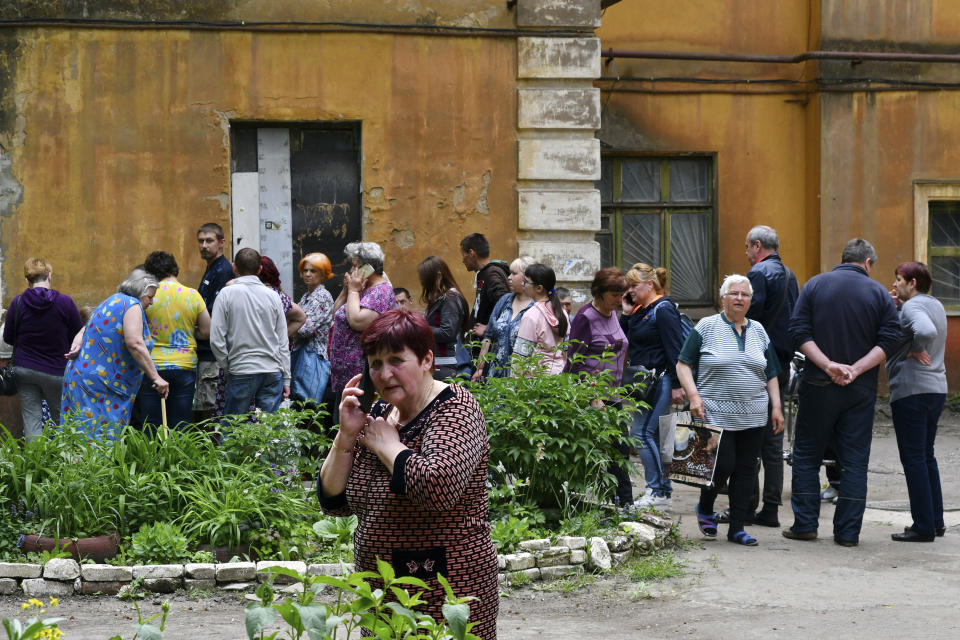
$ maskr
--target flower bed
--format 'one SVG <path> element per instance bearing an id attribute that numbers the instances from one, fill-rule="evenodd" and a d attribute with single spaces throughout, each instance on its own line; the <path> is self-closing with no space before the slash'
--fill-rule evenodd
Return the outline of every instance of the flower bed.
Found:
<path id="1" fill-rule="evenodd" d="M 80 564 L 71 559 L 53 558 L 44 564 L 24 563 L 0 563 L 0 595 L 23 595 L 29 597 L 117 594 L 135 582 L 144 590 L 155 593 L 171 593 L 180 589 L 248 591 L 267 580 L 269 567 L 282 567 L 299 574 L 333 576 L 346 575 L 354 571 L 351 563 L 309 563 L 301 561 L 277 561 L 169 564 L 121 566 L 102 564 Z M 536 539 L 519 542 L 517 552 L 498 556 L 499 580 L 503 585 L 524 584 L 534 581 L 550 581 L 589 570 L 603 572 L 637 555 L 647 555 L 662 547 L 672 534 L 672 521 L 651 513 L 638 514 L 640 522 L 626 521 L 620 523 L 619 534 L 610 534 L 603 537 L 560 536 L 554 539 Z M 295 581 L 286 575 L 276 575 L 277 584 L 289 584 Z"/>

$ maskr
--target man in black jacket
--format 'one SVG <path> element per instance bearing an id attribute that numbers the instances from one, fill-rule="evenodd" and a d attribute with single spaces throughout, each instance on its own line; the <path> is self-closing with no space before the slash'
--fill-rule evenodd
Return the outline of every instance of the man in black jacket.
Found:
<path id="1" fill-rule="evenodd" d="M 776 231 L 768 226 L 760 225 L 754 227 L 748 232 L 745 245 L 747 258 L 752 266 L 747 275 L 753 288 L 753 297 L 746 316 L 762 324 L 773 344 L 781 366 L 780 384 L 782 400 L 784 387 L 789 378 L 789 367 L 793 352 L 792 340 L 789 333 L 789 320 L 799 293 L 796 279 L 791 270 L 784 265 L 778 253 L 779 243 Z M 774 434 L 772 423 L 769 419 L 765 428 L 761 456 L 764 472 L 763 495 L 763 509 L 755 515 L 754 522 L 762 526 L 779 527 L 778 510 L 782 503 L 783 469 L 783 432 Z M 759 502 L 759 491 L 754 500 Z"/>
<path id="2" fill-rule="evenodd" d="M 499 298 L 508 292 L 507 276 L 509 272 L 509 266 L 502 261 L 491 261 L 489 256 L 490 250 L 488 241 L 482 234 L 474 233 L 462 238 L 460 245 L 462 261 L 467 270 L 476 272 L 475 281 L 476 296 L 470 318 L 471 333 L 478 338 L 484 337 L 492 310 Z"/>
<path id="3" fill-rule="evenodd" d="M 869 242 L 856 237 L 847 243 L 842 255 L 842 263 L 829 272 L 818 275 L 807 282 L 798 299 L 790 323 L 790 332 L 794 342 L 806 356 L 804 378 L 800 388 L 793 461 L 792 502 L 795 520 L 791 528 L 783 530 L 783 535 L 789 539 L 812 540 L 817 537 L 820 505 L 819 469 L 825 448 L 835 439 L 837 456 L 842 465 L 840 490 L 833 520 L 834 542 L 842 546 L 858 545 L 867 492 L 867 471 L 870 451 L 879 366 L 897 347 L 901 334 L 898 314 L 887 289 L 869 276 L 877 260 L 876 252 Z"/>

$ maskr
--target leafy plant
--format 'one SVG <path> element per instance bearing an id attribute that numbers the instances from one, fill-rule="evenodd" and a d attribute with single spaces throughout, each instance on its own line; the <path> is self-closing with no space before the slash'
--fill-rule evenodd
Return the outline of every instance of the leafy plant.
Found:
<path id="1" fill-rule="evenodd" d="M 45 605 L 42 601 L 32 598 L 21 605 L 21 611 L 27 611 L 33 608 L 37 610 L 35 615 L 23 622 L 15 618 L 11 619 L 5 618 L 0 619 L 0 623 L 6 632 L 8 640 L 26 640 L 41 639 L 56 640 L 63 636 L 63 632 L 59 629 L 58 624 L 64 618 L 49 618 L 41 619 L 39 616 L 46 612 L 46 606 L 57 607 L 58 603 L 57 598 L 50 598 L 49 605 Z"/>
<path id="2" fill-rule="evenodd" d="M 615 444 L 624 437 L 624 426 L 632 418 L 632 409 L 617 408 L 613 401 L 623 393 L 610 371 L 604 371 L 588 376 L 566 374 L 545 375 L 536 357 L 514 359 L 513 366 L 516 378 L 490 378 L 486 382 L 465 383 L 481 405 L 488 426 L 491 468 L 501 466 L 508 476 L 528 480 L 526 496 L 540 506 L 559 507 L 561 485 L 567 480 L 570 491 L 580 494 L 595 492 L 602 498 L 612 494 L 616 480 L 607 472 L 611 463 L 627 464 L 615 450 Z"/>
<path id="3" fill-rule="evenodd" d="M 141 637 L 144 640 L 162 640 L 163 632 L 165 628 L 165 624 L 170 610 L 170 605 L 168 601 L 164 601 L 161 605 L 161 611 L 145 619 L 138 603 L 134 601 L 133 605 L 137 613 L 138 621 L 133 626 L 135 633 L 131 640 L 136 640 Z M 108 640 L 123 640 L 120 635 L 115 635 Z M 157 625 L 150 624 L 158 618 L 160 619 Z"/>
<path id="4" fill-rule="evenodd" d="M 188 559 L 191 555 L 188 549 L 187 539 L 178 525 L 164 522 L 158 522 L 151 525 L 142 525 L 140 529 L 131 539 L 131 551 L 128 557 L 129 561 L 139 564 L 155 564 L 178 563 Z"/>
<path id="5" fill-rule="evenodd" d="M 512 551 L 516 547 L 519 542 L 537 537 L 530 525 L 529 519 L 525 518 L 518 518 L 515 516 L 508 516 L 508 517 L 495 521 L 491 525 L 491 536 L 497 548 L 499 553 L 507 553 Z"/>
<path id="6" fill-rule="evenodd" d="M 630 580 L 634 582 L 644 582 L 652 580 L 660 580 L 683 576 L 685 564 L 676 558 L 673 553 L 660 551 L 651 555 L 635 557 L 626 565 L 626 572 Z"/>
<path id="7" fill-rule="evenodd" d="M 405 587 L 428 589 L 427 583 L 412 577 L 396 577 L 393 569 L 388 563 L 378 560 L 378 572 L 355 573 L 343 578 L 302 574 L 280 567 L 269 567 L 270 573 L 289 576 L 303 583 L 304 588 L 295 601 L 289 597 L 276 604 L 271 581 L 262 583 L 255 592 L 261 603 L 252 603 L 244 610 L 248 639 L 274 640 L 280 632 L 267 635 L 264 629 L 279 614 L 287 625 L 288 638 L 298 640 L 306 635 L 312 640 L 327 640 L 338 637 L 342 626 L 345 640 L 351 638 L 356 630 L 384 639 L 413 637 L 431 639 L 480 640 L 468 631 L 475 624 L 468 622 L 471 597 L 457 598 L 443 576 L 437 576 L 447 595 L 442 607 L 444 622 L 435 621 L 428 614 L 415 612 L 415 608 L 423 604 L 422 591 L 411 595 Z M 317 601 L 317 594 L 324 585 L 333 586 L 337 593 L 333 605 Z M 383 584 L 382 588 L 374 588 L 369 581 Z"/>

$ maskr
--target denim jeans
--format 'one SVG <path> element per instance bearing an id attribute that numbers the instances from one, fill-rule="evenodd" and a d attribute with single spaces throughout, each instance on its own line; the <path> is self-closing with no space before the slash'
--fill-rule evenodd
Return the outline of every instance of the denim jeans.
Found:
<path id="1" fill-rule="evenodd" d="M 60 412 L 63 377 L 50 374 L 21 366 L 14 366 L 14 373 L 20 398 L 24 438 L 28 442 L 42 435 L 43 425 L 41 402 L 46 400 L 50 414 L 50 418 L 54 424 L 60 424 Z"/>
<path id="2" fill-rule="evenodd" d="M 833 536 L 845 541 L 858 542 L 864 513 L 867 490 L 867 470 L 871 446 L 876 389 L 854 383 L 843 387 L 831 384 L 827 386 L 801 385 L 794 446 L 792 478 L 792 503 L 795 519 L 792 529 L 798 533 L 816 531 L 819 523 L 820 499 L 819 470 L 825 449 L 835 440 L 838 462 L 842 463 L 839 496 L 833 520 Z"/>
<path id="3" fill-rule="evenodd" d="M 175 427 L 182 423 L 190 423 L 191 419 L 196 377 L 196 371 L 192 369 L 178 369 L 158 369 L 159 375 L 169 383 L 169 393 L 166 400 L 167 414 L 167 424 L 171 427 Z M 151 382 L 144 377 L 137 399 L 140 418 L 143 424 L 162 425 L 162 416 L 160 396 L 153 387 Z"/>
<path id="4" fill-rule="evenodd" d="M 251 404 L 263 411 L 274 412 L 279 408 L 283 393 L 283 374 L 279 371 L 274 372 L 255 374 L 227 374 L 224 413 L 228 415 L 233 414 L 243 414 L 247 413 Z"/>
<path id="5" fill-rule="evenodd" d="M 660 453 L 659 418 L 666 413 L 669 408 L 671 399 L 671 384 L 669 376 L 664 375 L 658 384 L 652 408 L 634 414 L 630 434 L 639 444 L 638 454 L 644 469 L 644 478 L 648 489 L 658 496 L 664 495 L 670 496 L 672 492 L 672 486 L 667 476 L 664 475 Z"/>
<path id="6" fill-rule="evenodd" d="M 936 528 L 944 526 L 943 513 L 943 502 L 938 464 L 934 454 L 934 444 L 939 418 L 945 403 L 945 394 L 913 394 L 890 403 L 899 452 L 906 479 L 914 530 L 921 535 L 934 535 Z"/>

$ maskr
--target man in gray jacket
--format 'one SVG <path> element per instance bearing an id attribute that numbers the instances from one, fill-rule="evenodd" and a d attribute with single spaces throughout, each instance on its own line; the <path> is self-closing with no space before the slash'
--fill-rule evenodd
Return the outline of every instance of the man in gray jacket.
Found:
<path id="1" fill-rule="evenodd" d="M 239 251 L 234 260 L 234 270 L 237 276 L 232 285 L 224 288 L 218 296 L 211 323 L 210 345 L 217 362 L 227 375 L 224 410 L 226 414 L 245 414 L 252 403 L 261 410 L 271 412 L 276 411 L 282 399 L 289 396 L 290 364 L 286 322 L 279 297 L 258 279 L 261 257 L 257 251 L 246 248 Z"/>

